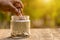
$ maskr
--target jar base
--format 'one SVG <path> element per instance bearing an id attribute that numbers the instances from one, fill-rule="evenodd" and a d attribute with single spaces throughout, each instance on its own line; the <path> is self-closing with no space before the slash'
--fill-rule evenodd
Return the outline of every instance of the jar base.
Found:
<path id="1" fill-rule="evenodd" d="M 21 35 L 18 34 L 16 35 L 11 35 L 10 39 L 11 38 L 29 38 L 30 36 L 31 35 L 20 34 Z"/>

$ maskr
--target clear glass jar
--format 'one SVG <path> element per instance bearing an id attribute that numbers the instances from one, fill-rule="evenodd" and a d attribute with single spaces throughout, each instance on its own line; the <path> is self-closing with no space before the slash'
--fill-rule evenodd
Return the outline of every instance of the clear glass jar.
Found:
<path id="1" fill-rule="evenodd" d="M 25 37 L 30 35 L 30 23 L 29 16 L 15 16 L 15 15 L 11 17 L 11 24 L 10 29 L 11 27 L 11 33 L 12 37 Z"/>

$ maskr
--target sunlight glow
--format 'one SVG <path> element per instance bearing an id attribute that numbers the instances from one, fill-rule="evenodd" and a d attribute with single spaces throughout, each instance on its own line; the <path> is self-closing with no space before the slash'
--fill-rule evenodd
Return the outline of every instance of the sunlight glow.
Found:
<path id="1" fill-rule="evenodd" d="M 49 3 L 53 0 L 42 0 L 46 3 Z"/>
<path id="2" fill-rule="evenodd" d="M 38 0 L 38 2 L 45 4 L 50 4 L 54 1 L 52 0 Z"/>

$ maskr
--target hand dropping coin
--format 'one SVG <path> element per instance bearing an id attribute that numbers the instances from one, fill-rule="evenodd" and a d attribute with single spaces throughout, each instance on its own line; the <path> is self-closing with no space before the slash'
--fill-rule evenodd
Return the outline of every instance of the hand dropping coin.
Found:
<path id="1" fill-rule="evenodd" d="M 15 5 L 18 10 L 18 13 L 15 14 L 18 16 L 22 16 L 23 12 L 23 10 L 21 9 L 23 9 L 22 5 L 18 2 L 15 2 L 14 7 Z"/>

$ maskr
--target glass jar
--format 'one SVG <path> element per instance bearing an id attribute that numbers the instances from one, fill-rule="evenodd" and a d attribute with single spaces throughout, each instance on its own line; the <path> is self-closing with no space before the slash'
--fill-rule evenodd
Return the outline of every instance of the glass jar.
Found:
<path id="1" fill-rule="evenodd" d="M 29 16 L 15 16 L 15 15 L 11 17 L 11 27 L 10 25 L 11 31 L 11 36 L 14 37 L 25 37 L 30 35 L 30 23 Z"/>

